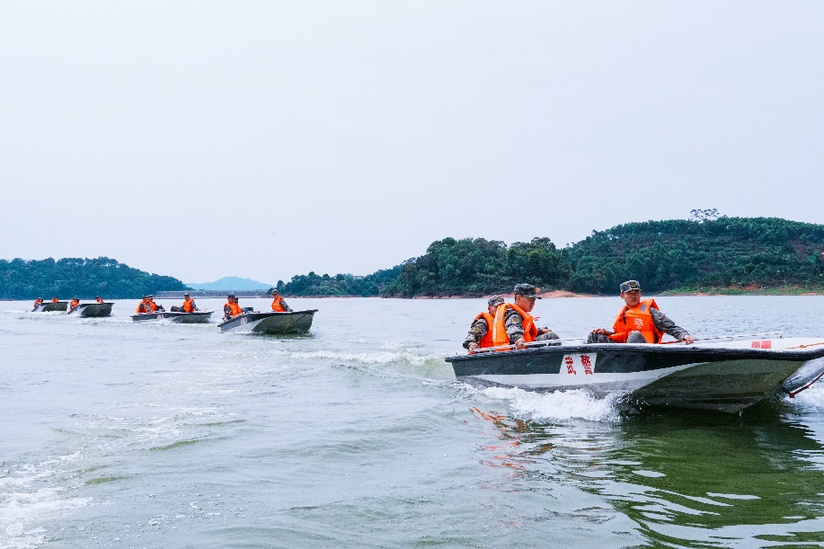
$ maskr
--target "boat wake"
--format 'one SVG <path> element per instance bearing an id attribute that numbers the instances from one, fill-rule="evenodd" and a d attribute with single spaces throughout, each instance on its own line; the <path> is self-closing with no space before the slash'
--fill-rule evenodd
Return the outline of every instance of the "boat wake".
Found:
<path id="1" fill-rule="evenodd" d="M 791 398 L 787 396 L 783 399 L 786 403 L 804 413 L 819 413 L 824 412 L 824 378 L 813 384 L 806 390 Z"/>
<path id="2" fill-rule="evenodd" d="M 36 524 L 45 517 L 56 517 L 89 504 L 92 499 L 78 496 L 75 486 L 64 487 L 54 486 L 65 482 L 70 475 L 66 470 L 76 458 L 76 455 L 69 455 L 39 463 L 26 464 L 6 469 L 0 482 L 0 546 L 11 549 L 26 549 L 40 547 L 47 541 L 46 530 Z"/>
<path id="3" fill-rule="evenodd" d="M 611 422 L 620 421 L 621 416 L 619 408 L 620 400 L 614 396 L 597 398 L 582 390 L 561 391 L 552 393 L 537 393 L 515 388 L 490 387 L 481 391 L 485 396 L 496 399 L 509 401 L 511 415 L 519 419 L 541 422 L 580 419 L 599 422 Z"/>

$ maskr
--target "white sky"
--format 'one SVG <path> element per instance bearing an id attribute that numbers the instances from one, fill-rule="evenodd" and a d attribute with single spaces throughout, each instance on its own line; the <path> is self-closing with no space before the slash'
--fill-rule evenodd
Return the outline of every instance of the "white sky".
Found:
<path id="1" fill-rule="evenodd" d="M 821 185 L 824 159 L 824 1 L 686 1 L 445 1 L 43 2 L 3 0 L 0 4 L 0 179 L 2 202 L 0 257 L 30 259 L 109 256 L 138 269 L 199 283 L 234 274 L 270 283 L 310 272 L 367 274 L 422 254 L 433 240 L 476 236 L 512 243 L 547 235 L 559 248 L 620 223 L 688 217 L 692 208 L 715 208 L 728 216 L 772 216 L 823 224 Z"/>

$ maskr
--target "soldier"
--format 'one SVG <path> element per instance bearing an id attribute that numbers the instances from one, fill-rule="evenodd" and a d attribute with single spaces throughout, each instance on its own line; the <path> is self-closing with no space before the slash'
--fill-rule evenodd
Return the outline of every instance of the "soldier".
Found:
<path id="1" fill-rule="evenodd" d="M 285 301 L 280 295 L 278 291 L 273 289 L 272 293 L 273 301 L 271 307 L 273 311 L 278 312 L 292 312 L 292 310 Z"/>
<path id="2" fill-rule="evenodd" d="M 481 312 L 474 319 L 464 342 L 463 347 L 471 352 L 475 352 L 480 348 L 489 347 L 493 347 L 492 338 L 492 327 L 494 323 L 494 319 L 498 306 L 504 303 L 504 299 L 498 295 L 494 295 L 488 301 L 488 312 Z"/>
<path id="3" fill-rule="evenodd" d="M 530 314 L 535 304 L 536 299 L 541 299 L 538 295 L 539 289 L 529 284 L 517 284 L 514 289 L 515 304 L 506 303 L 498 307 L 493 328 L 493 345 L 513 344 L 518 349 L 523 349 L 528 342 L 537 341 L 558 340 L 556 344 L 560 344 L 560 337 L 547 327 L 537 328 L 534 321 L 538 319 Z"/>
<path id="4" fill-rule="evenodd" d="M 694 341 L 692 336 L 685 330 L 677 325 L 663 313 L 659 310 L 657 305 L 653 299 L 641 300 L 641 288 L 638 280 L 629 280 L 620 284 L 620 296 L 626 304 L 617 315 L 612 331 L 601 328 L 593 330 L 587 338 L 587 343 L 660 343 L 664 333 L 668 334 L 680 341 L 691 345 Z"/>
<path id="5" fill-rule="evenodd" d="M 160 311 L 165 313 L 165 309 L 162 304 L 157 304 L 154 302 L 153 295 L 152 296 L 151 294 L 146 296 L 152 312 Z"/>
<path id="6" fill-rule="evenodd" d="M 195 301 L 191 298 L 189 293 L 184 293 L 184 301 L 182 307 L 181 307 L 183 312 L 187 312 L 189 313 L 199 311 L 199 308 L 197 308 Z"/>
<path id="7" fill-rule="evenodd" d="M 223 320 L 227 321 L 234 317 L 238 316 L 243 313 L 238 301 L 234 293 L 229 293 L 227 297 L 227 302 L 224 306 L 224 315 Z"/>

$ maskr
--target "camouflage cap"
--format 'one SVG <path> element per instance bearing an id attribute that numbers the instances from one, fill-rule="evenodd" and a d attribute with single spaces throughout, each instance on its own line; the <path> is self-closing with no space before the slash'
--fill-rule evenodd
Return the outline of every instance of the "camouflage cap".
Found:
<path id="1" fill-rule="evenodd" d="M 514 289 L 514 295 L 522 295 L 529 298 L 533 298 L 542 299 L 537 295 L 540 289 L 528 284 L 522 283 L 524 284 L 517 284 Z"/>
<path id="2" fill-rule="evenodd" d="M 488 306 L 492 307 L 493 306 L 497 306 L 504 303 L 504 298 L 499 295 L 493 295 L 488 301 Z"/>
<path id="3" fill-rule="evenodd" d="M 620 292 L 623 293 L 631 291 L 641 291 L 640 283 L 636 280 L 629 280 L 620 284 Z"/>

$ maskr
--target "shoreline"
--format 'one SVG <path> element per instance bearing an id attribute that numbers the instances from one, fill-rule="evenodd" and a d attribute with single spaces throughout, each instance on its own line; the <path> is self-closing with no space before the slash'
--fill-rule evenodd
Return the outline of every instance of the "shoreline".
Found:
<path id="1" fill-rule="evenodd" d="M 644 295 L 650 295 L 668 297 L 759 296 L 807 297 L 824 296 L 824 290 L 820 291 L 777 289 L 763 289 L 709 288 L 703 291 L 676 290 L 650 293 Z M 415 296 L 408 298 L 392 296 L 324 295 L 301 295 L 281 294 L 286 299 L 344 299 L 353 298 L 376 299 L 468 299 L 487 300 L 494 295 L 500 295 L 505 298 L 512 299 L 514 294 L 510 292 L 498 294 L 472 294 L 462 295 L 458 294 L 434 296 Z M 611 294 L 585 294 L 562 290 L 539 292 L 539 297 L 549 299 L 615 297 L 619 297 L 619 293 Z M 216 292 L 212 291 L 190 291 L 192 298 L 209 299 L 223 299 L 229 291 Z M 271 295 L 267 295 L 254 292 L 241 290 L 234 292 L 239 299 L 271 299 Z M 182 299 L 184 291 L 166 291 L 154 294 L 156 299 Z M 0 298 L 0 301 L 31 301 L 31 299 Z M 140 297 L 132 298 L 111 298 L 114 299 L 140 299 Z"/>

